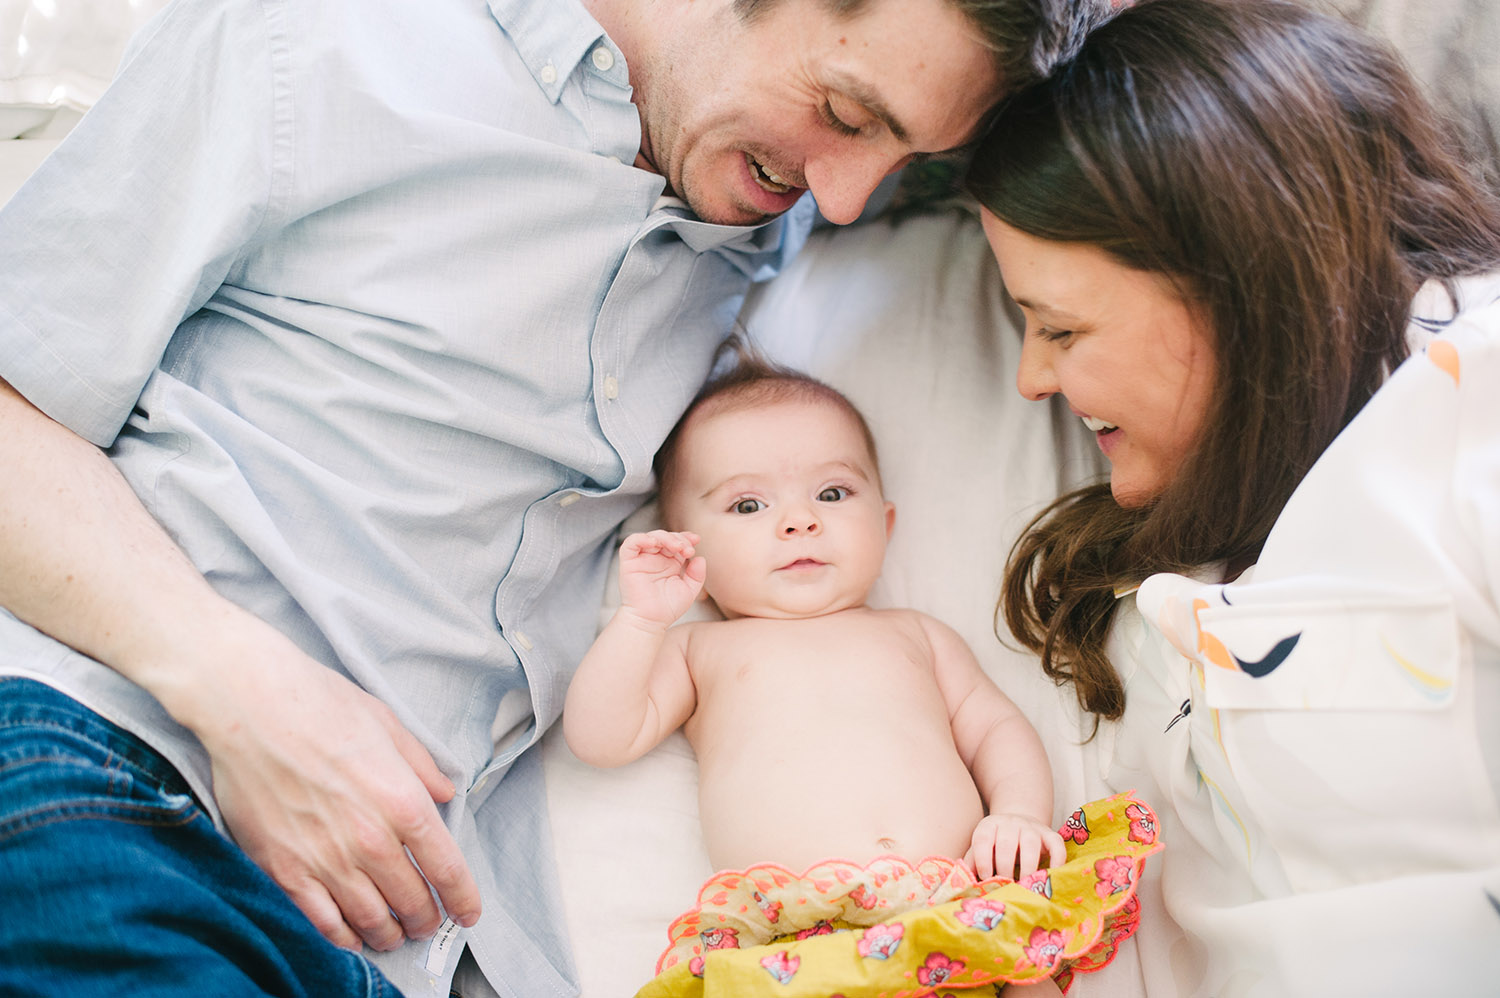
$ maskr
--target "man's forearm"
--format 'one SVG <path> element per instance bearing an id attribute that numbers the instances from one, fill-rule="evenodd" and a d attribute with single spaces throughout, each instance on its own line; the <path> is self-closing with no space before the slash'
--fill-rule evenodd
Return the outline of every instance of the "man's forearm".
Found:
<path id="1" fill-rule="evenodd" d="M 0 604 L 20 619 L 60 641 L 108 665 L 150 690 L 182 723 L 195 727 L 196 700 L 186 687 L 199 676 L 200 662 L 214 660 L 206 646 L 240 632 L 267 638 L 268 627 L 218 595 L 148 512 L 103 452 L 42 413 L 0 379 L 0 467 L 6 468 L 0 487 Z M 199 649 L 194 662 L 187 661 L 187 648 Z"/>
<path id="2" fill-rule="evenodd" d="M 175 718 L 199 737 L 213 762 L 213 794 L 232 836 L 330 939 L 343 946 L 391 949 L 408 933 L 415 937 L 434 932 L 441 918 L 430 890 L 435 889 L 450 916 L 469 926 L 479 915 L 478 888 L 433 803 L 452 799 L 454 786 L 384 704 L 309 657 L 277 630 L 218 595 L 145 508 L 102 451 L 47 417 L 0 380 L 0 568 L 0 604 L 29 624 L 120 672 L 151 692 Z M 328 737 L 331 720 L 337 719 L 338 737 Z"/>

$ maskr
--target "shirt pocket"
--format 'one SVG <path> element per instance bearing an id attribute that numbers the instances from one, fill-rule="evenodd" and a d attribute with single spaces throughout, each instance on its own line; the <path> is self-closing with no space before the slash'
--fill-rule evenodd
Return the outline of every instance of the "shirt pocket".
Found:
<path id="1" fill-rule="evenodd" d="M 1451 599 L 1443 593 L 1375 592 L 1322 600 L 1305 591 L 1252 605 L 1203 607 L 1198 613 L 1200 653 L 1206 659 L 1204 699 L 1216 720 L 1226 756 L 1243 801 L 1275 853 L 1289 890 L 1299 892 L 1335 889 L 1394 878 L 1453 872 L 1491 863 L 1500 855 L 1500 814 L 1478 744 L 1471 649 Z"/>
<path id="2" fill-rule="evenodd" d="M 1446 709 L 1454 699 L 1460 661 L 1461 633 L 1454 604 L 1446 593 L 1395 592 L 1336 598 L 1302 598 L 1235 606 L 1224 604 L 1203 608 L 1197 615 L 1200 654 L 1205 660 L 1205 700 L 1211 708 L 1232 710 L 1427 711 Z"/>

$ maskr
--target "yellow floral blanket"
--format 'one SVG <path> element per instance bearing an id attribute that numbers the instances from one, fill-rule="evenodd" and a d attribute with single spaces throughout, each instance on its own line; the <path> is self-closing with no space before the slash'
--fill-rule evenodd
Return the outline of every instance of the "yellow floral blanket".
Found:
<path id="1" fill-rule="evenodd" d="M 1052 976 L 1065 991 L 1076 973 L 1100 969 L 1112 959 L 1119 943 L 1133 933 L 1140 917 L 1135 888 L 1145 857 L 1160 849 L 1153 811 L 1124 793 L 1079 807 L 1060 830 L 1067 842 L 1068 862 L 1016 881 L 996 877 L 979 883 L 961 862 L 940 857 L 912 862 L 888 855 L 863 866 L 833 859 L 798 874 L 773 864 L 717 873 L 699 890 L 698 905 L 671 923 L 669 946 L 657 963 L 657 976 L 638 992 L 637 998 L 853 998 L 908 998 L 1031 982 Z"/>

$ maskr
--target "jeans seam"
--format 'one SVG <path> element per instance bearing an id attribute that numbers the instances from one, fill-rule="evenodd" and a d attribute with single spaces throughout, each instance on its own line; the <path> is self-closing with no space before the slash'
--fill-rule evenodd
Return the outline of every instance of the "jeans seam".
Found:
<path id="1" fill-rule="evenodd" d="M 70 765 L 95 769 L 108 780 L 101 795 L 56 801 L 8 816 L 0 823 L 0 843 L 48 825 L 91 817 L 137 825 L 168 828 L 185 826 L 197 818 L 200 806 L 189 792 L 171 787 L 167 778 L 114 749 L 92 731 L 80 730 L 86 725 L 97 726 L 97 722 L 85 716 L 75 717 L 79 724 L 68 724 L 53 718 L 41 717 L 0 722 L 0 730 L 22 728 L 41 734 L 76 739 L 103 758 L 94 758 L 81 751 L 69 752 L 55 745 L 8 759 L 0 751 L 0 775 L 19 768 L 39 764 Z M 138 784 L 164 799 L 161 807 L 120 798 L 126 787 Z M 168 797 L 184 797 L 184 803 L 175 807 L 165 802 Z"/>
<path id="2" fill-rule="evenodd" d="M 171 828 L 188 825 L 199 817 L 194 812 L 198 807 L 190 801 L 182 809 L 175 812 L 165 812 L 142 805 L 130 805 L 122 803 L 105 803 L 75 799 L 70 801 L 52 802 L 46 806 L 19 813 L 5 820 L 0 827 L 0 845 L 20 835 L 54 824 L 82 819 L 95 818 L 146 827 Z M 173 815 L 168 821 L 167 814 Z"/>

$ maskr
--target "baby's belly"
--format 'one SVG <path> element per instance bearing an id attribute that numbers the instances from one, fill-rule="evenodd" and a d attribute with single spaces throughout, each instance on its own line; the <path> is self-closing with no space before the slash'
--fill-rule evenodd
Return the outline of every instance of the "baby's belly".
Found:
<path id="1" fill-rule="evenodd" d="M 747 744 L 700 761 L 700 811 L 710 858 L 717 869 L 741 869 L 761 862 L 775 862 L 798 873 L 821 860 L 837 858 L 862 863 L 890 853 L 914 860 L 933 855 L 960 858 L 967 852 L 973 829 L 984 813 L 981 799 L 971 777 L 944 731 L 941 735 L 904 736 L 900 732 L 847 740 L 847 748 L 834 753 L 804 754 L 791 745 L 756 747 Z M 809 740 L 825 746 L 830 741 L 823 735 Z"/>

